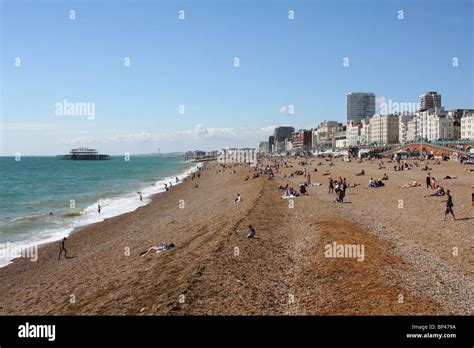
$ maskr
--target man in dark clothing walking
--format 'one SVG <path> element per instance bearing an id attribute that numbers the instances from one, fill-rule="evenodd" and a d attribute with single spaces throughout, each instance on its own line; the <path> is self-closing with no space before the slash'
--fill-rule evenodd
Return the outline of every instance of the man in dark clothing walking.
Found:
<path id="1" fill-rule="evenodd" d="M 60 252 L 58 258 L 58 260 L 60 260 L 62 253 L 64 250 L 65 257 L 66 259 L 70 258 L 67 256 L 67 251 L 65 247 L 65 242 L 67 239 L 65 236 L 62 241 L 60 243 Z"/>
<path id="2" fill-rule="evenodd" d="M 445 221 L 448 214 L 451 214 L 453 218 L 453 221 L 456 220 L 453 210 L 453 206 L 454 206 L 451 194 L 450 195 L 450 190 L 448 190 L 446 191 L 447 195 L 446 208 L 445 212 L 444 221 Z"/>
<path id="3" fill-rule="evenodd" d="M 426 188 L 431 188 L 431 189 L 433 188 L 431 182 L 431 178 L 430 173 L 427 173 L 426 180 Z"/>

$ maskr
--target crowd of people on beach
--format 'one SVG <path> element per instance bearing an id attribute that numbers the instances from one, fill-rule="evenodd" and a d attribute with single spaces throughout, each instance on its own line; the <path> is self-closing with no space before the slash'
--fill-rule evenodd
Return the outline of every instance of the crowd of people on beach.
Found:
<path id="1" fill-rule="evenodd" d="M 296 164 L 302 169 L 294 169 L 289 175 L 280 173 L 282 168 L 295 168 L 289 157 L 277 159 L 273 158 L 267 159 L 265 164 L 260 158 L 256 165 L 242 164 L 219 164 L 216 173 L 225 173 L 236 174 L 236 167 L 248 167 L 249 173 L 243 181 L 253 180 L 263 177 L 267 180 L 273 180 L 276 176 L 288 180 L 302 177 L 297 189 L 289 182 L 284 185 L 279 184 L 278 189 L 284 191 L 282 198 L 290 198 L 308 195 L 310 186 L 321 186 L 318 182 L 312 184 L 310 171 L 307 167 L 312 166 L 316 159 L 300 158 Z M 434 190 L 423 197 L 447 197 L 445 202 L 444 221 L 450 214 L 455 221 L 453 197 L 450 190 L 445 190 L 431 173 L 433 169 L 426 161 L 420 171 L 427 171 L 425 181 L 426 189 Z M 349 184 L 345 177 L 340 176 L 336 179 L 332 178 L 329 170 L 325 170 L 321 175 L 328 176 L 328 194 L 335 194 L 334 202 L 344 203 L 347 189 L 361 185 L 356 183 Z M 426 158 L 416 158 L 412 161 L 408 158 L 403 158 L 395 155 L 392 161 L 394 172 L 410 170 L 420 167 L 418 160 L 425 162 Z M 159 252 L 175 247 L 174 243 L 163 243 L 150 246 L 140 255 L 145 256 L 154 251 Z M 378 188 L 386 186 L 384 182 L 390 180 L 386 172 L 379 179 L 371 177 L 366 188 Z M 208 166 L 203 166 L 189 176 L 192 181 L 196 181 L 194 188 L 199 188 L 197 181 L 201 178 L 201 170 L 206 170 Z M 65 245 L 67 238 L 63 238 L 60 243 L 58 261 L 64 253 L 66 259 L 71 258 L 67 253 Z M 399 188 L 414 188 L 422 186 L 416 180 L 411 183 L 399 186 Z M 248 225 L 247 238 L 255 238 L 256 232 L 254 226 Z M 329 167 L 335 167 L 334 158 L 324 158 Z M 386 168 L 384 161 L 377 162 L 376 170 L 381 170 Z M 243 200 L 241 194 L 237 193 L 234 202 L 240 204 Z M 313 172 L 318 173 L 317 166 L 324 166 L 320 159 L 313 168 Z M 441 179 L 446 180 L 458 179 L 453 175 L 446 175 Z M 173 187 L 172 181 L 163 185 L 166 191 Z M 362 170 L 353 175 L 357 177 L 366 175 L 366 170 Z M 435 166 L 441 165 L 441 161 L 437 159 L 432 162 Z M 97 208 L 98 213 L 102 213 L 102 207 L 98 203 Z M 140 201 L 143 200 L 142 192 L 138 192 Z M 366 161 L 373 163 L 373 159 L 369 157 Z M 180 183 L 177 176 L 174 183 Z M 363 159 L 359 159 L 357 163 L 363 163 Z M 474 171 L 473 167 L 465 170 Z M 188 180 L 187 176 L 184 181 Z"/>

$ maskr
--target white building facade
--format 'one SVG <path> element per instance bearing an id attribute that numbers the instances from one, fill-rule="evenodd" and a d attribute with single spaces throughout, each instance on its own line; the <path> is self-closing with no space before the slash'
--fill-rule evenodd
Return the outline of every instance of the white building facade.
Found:
<path id="1" fill-rule="evenodd" d="M 461 139 L 474 140 L 474 112 L 470 112 L 468 113 L 464 113 L 464 114 L 461 119 L 461 123 L 460 136 Z"/>
<path id="2" fill-rule="evenodd" d="M 397 115 L 381 115 L 377 114 L 369 119 L 370 127 L 370 143 L 381 145 L 382 144 L 387 144 L 398 143 L 399 137 L 399 120 Z"/>
<path id="3" fill-rule="evenodd" d="M 397 117 L 399 117 L 399 137 L 398 142 L 402 144 L 406 144 L 409 141 L 413 141 L 415 136 L 415 132 L 414 134 L 413 132 L 412 139 L 408 140 L 409 124 L 409 122 L 415 118 L 415 114 L 401 114 Z"/>

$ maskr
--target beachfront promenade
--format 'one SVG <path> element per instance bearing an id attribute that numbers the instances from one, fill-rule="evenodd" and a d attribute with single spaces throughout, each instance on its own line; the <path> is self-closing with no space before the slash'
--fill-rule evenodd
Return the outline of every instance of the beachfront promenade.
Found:
<path id="1" fill-rule="evenodd" d="M 394 171 L 390 163 L 384 162 L 386 168 L 378 169 L 380 161 L 344 162 L 338 158 L 331 167 L 329 161 L 315 159 L 301 166 L 298 159 L 283 159 L 289 165 L 274 169 L 274 180 L 268 180 L 266 175 L 244 180 L 255 173 L 253 168 L 241 165 L 225 169 L 215 162 L 207 163 L 199 179 L 190 180 L 154 197 L 152 203 L 135 211 L 84 228 L 68 238 L 68 251 L 75 259 L 57 261 L 58 242 L 41 248 L 38 262 L 21 259 L 0 271 L 0 313 L 5 314 L 127 314 L 131 315 L 214 314 L 312 315 L 429 314 L 474 314 L 473 278 L 474 244 L 472 231 L 474 212 L 471 199 L 474 172 L 465 171 L 469 166 L 454 161 L 426 162 L 410 170 Z M 443 221 L 446 197 L 424 197 L 434 191 L 423 186 L 427 172 L 420 169 L 426 164 L 438 184 L 452 191 L 457 221 Z M 332 244 L 365 246 L 363 262 L 353 257 L 326 257 L 326 247 Z M 307 187 L 308 194 L 290 200 L 281 198 L 283 192 L 277 188 L 287 184 L 296 188 L 307 179 L 300 175 L 288 176 L 305 168 L 313 185 Z M 346 177 L 348 184 L 361 184 L 347 189 L 345 203 L 336 203 L 334 194 L 328 194 L 328 177 Z M 140 258 L 140 251 L 160 242 L 173 242 L 177 248 Z M 381 188 L 366 188 L 369 178 L 381 178 L 385 172 L 389 178 Z M 257 239 L 245 238 L 249 223 L 255 227 Z M 414 181 L 423 185 L 411 188 L 399 188 Z M 237 192 L 244 198 L 241 203 L 233 202 Z M 271 162 L 264 160 L 259 169 Z M 356 176 L 363 168 L 365 176 Z M 458 179 L 443 180 L 448 175 Z"/>

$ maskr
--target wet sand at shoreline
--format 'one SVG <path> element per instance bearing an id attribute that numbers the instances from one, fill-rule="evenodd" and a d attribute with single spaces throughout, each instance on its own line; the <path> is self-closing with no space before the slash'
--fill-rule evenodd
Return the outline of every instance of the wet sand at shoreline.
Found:
<path id="1" fill-rule="evenodd" d="M 72 315 L 92 314 L 149 315 L 215 314 L 272 315 L 474 314 L 474 238 L 474 209 L 471 205 L 471 186 L 474 182 L 474 172 L 466 172 L 458 162 L 443 162 L 439 166 L 430 161 L 431 173 L 445 188 L 452 190 L 457 221 L 442 221 L 446 197 L 422 197 L 432 191 L 424 187 L 425 172 L 421 168 L 395 173 L 388 163 L 385 170 L 377 170 L 378 161 L 361 163 L 336 161 L 334 167 L 315 165 L 319 160 L 305 166 L 311 174 L 311 182 L 321 182 L 323 186 L 310 186 L 306 196 L 295 198 L 293 209 L 277 188 L 288 183 L 296 186 L 304 177 L 282 178 L 286 174 L 302 168 L 295 159 L 289 159 L 294 168 L 282 168 L 272 181 L 263 177 L 245 181 L 250 169 L 243 165 L 222 172 L 216 163 L 209 163 L 199 179 L 188 181 L 156 196 L 150 204 L 135 211 L 84 228 L 68 237 L 67 248 L 73 259 L 57 261 L 59 242 L 41 247 L 37 263 L 23 258 L 0 270 L 0 311 L 1 315 L 20 314 Z M 324 256 L 325 245 L 334 242 L 365 245 L 365 258 L 362 263 L 353 258 L 328 258 Z M 346 203 L 336 203 L 327 190 L 328 177 L 321 174 L 329 169 L 333 178 L 343 176 L 362 185 L 347 190 Z M 177 248 L 144 257 L 138 256 L 146 247 L 162 242 L 173 242 Z M 385 187 L 365 189 L 369 177 L 380 178 L 385 171 L 389 177 Z M 257 239 L 245 238 L 248 224 L 255 226 Z M 398 188 L 415 180 L 421 183 L 421 187 L 402 189 Z M 237 192 L 243 196 L 243 203 L 233 203 Z M 439 180 L 446 175 L 457 175 L 457 180 Z M 355 177 L 362 168 L 366 176 Z"/>

